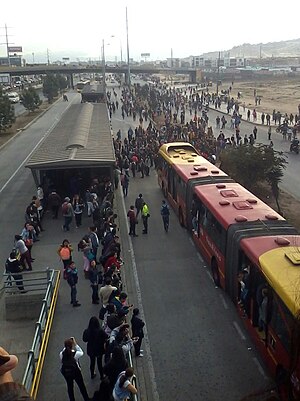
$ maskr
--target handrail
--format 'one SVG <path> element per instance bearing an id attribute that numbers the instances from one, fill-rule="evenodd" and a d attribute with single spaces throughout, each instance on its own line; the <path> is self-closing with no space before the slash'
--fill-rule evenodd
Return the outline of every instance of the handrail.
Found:
<path id="1" fill-rule="evenodd" d="M 5 294 L 12 294 L 21 293 L 24 291 L 20 291 L 18 287 L 27 287 L 23 290 L 27 292 L 40 291 L 47 291 L 48 284 L 51 273 L 51 270 L 47 268 L 47 270 L 37 270 L 28 272 L 12 273 L 4 273 L 3 275 L 4 279 L 4 283 L 3 287 Z"/>
<path id="2" fill-rule="evenodd" d="M 37 322 L 36 323 L 36 328 L 31 348 L 28 354 L 28 361 L 22 381 L 22 383 L 33 399 L 36 399 L 38 389 L 43 366 L 50 333 L 57 299 L 60 280 L 60 271 L 47 269 L 47 275 L 48 281 L 46 293 L 42 303 L 41 311 Z"/>
<path id="3" fill-rule="evenodd" d="M 131 352 L 130 350 L 127 355 L 128 363 L 129 366 L 132 367 L 133 367 L 133 364 Z M 130 400 L 131 401 L 138 401 L 138 397 L 137 394 L 135 394 L 131 393 L 129 398 Z M 131 380 L 131 381 L 135 388 L 137 388 L 137 378 L 135 374 L 134 374 Z"/>

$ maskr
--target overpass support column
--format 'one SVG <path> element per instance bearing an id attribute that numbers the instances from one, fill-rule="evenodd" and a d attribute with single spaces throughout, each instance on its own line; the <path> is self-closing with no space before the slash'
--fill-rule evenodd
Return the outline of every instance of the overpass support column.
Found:
<path id="1" fill-rule="evenodd" d="M 190 82 L 192 83 L 196 83 L 196 71 L 190 71 L 189 75 L 190 77 Z"/>
<path id="2" fill-rule="evenodd" d="M 69 88 L 75 89 L 74 88 L 74 82 L 73 75 L 72 73 L 67 76 L 68 80 L 68 84 Z"/>

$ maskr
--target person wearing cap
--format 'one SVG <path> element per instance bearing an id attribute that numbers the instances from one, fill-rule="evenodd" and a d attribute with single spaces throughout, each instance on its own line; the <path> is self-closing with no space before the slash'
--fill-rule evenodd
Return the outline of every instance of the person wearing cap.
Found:
<path id="1" fill-rule="evenodd" d="M 74 217 L 74 212 L 73 207 L 70 201 L 70 199 L 69 197 L 65 197 L 64 202 L 62 205 L 62 212 L 64 219 L 64 223 L 62 227 L 64 231 L 70 231 L 70 225 L 72 221 L 73 215 Z"/>

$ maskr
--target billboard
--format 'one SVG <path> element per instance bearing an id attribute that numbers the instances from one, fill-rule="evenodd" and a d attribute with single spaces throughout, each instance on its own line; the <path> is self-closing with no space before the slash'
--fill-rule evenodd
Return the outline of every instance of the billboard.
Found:
<path id="1" fill-rule="evenodd" d="M 141 53 L 141 57 L 150 57 L 150 53 Z"/>
<path id="2" fill-rule="evenodd" d="M 15 46 L 11 47 L 8 47 L 8 52 L 11 53 L 22 53 L 22 46 Z"/>

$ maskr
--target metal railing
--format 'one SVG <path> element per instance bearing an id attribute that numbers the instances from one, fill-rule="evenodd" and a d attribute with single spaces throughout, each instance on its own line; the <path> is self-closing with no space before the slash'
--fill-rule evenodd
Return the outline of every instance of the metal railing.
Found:
<path id="1" fill-rule="evenodd" d="M 133 363 L 132 358 L 131 351 L 129 351 L 127 359 L 128 359 L 128 365 L 131 367 L 133 367 Z M 133 375 L 131 381 L 135 388 L 137 388 L 137 380 L 136 375 Z M 132 394 L 131 392 L 130 398 L 129 396 L 130 401 L 138 401 L 138 398 L 137 394 Z"/>
<path id="2" fill-rule="evenodd" d="M 42 270 L 28 271 L 16 273 L 4 273 L 4 290 L 5 294 L 14 294 L 28 292 L 43 291 L 47 291 L 48 286 L 51 274 L 54 271 L 47 268 L 46 270 Z"/>
<path id="3" fill-rule="evenodd" d="M 22 383 L 34 400 L 37 394 L 44 361 L 50 333 L 55 309 L 57 299 L 60 280 L 60 271 L 47 269 L 47 281 L 45 297 L 44 297 L 39 317 L 37 322 L 34 336 L 31 348 L 28 354 L 28 359 L 27 364 L 23 378 Z M 36 290 L 34 285 L 33 285 L 32 291 Z M 34 272 L 38 274 L 42 272 Z M 38 281 L 37 277 L 36 281 Z M 27 284 L 26 289 L 27 291 Z"/>

